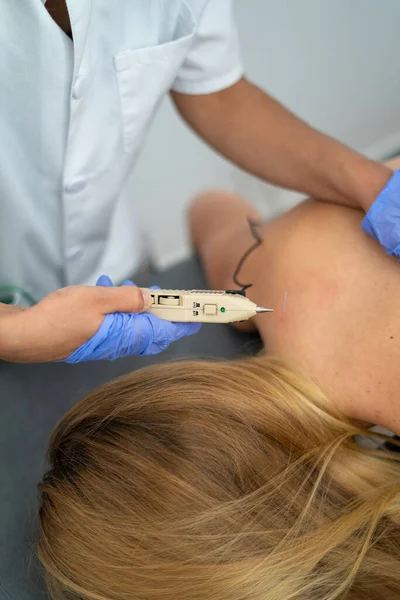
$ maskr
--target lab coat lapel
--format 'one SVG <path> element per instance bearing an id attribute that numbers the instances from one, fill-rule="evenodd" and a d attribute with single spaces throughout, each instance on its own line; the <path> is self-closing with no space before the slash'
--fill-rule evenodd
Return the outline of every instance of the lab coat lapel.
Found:
<path id="1" fill-rule="evenodd" d="M 92 10 L 92 0 L 66 0 L 70 17 L 71 24 L 74 42 L 74 75 L 78 73 L 85 53 L 91 14 Z"/>

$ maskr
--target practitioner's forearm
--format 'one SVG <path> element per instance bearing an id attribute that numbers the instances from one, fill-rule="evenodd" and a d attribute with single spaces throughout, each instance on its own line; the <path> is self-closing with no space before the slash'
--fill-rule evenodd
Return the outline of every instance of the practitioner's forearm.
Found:
<path id="1" fill-rule="evenodd" d="M 299 119 L 274 99 L 244 79 L 236 85 L 221 92 L 205 96 L 185 96 L 181 94 L 174 94 L 175 103 L 184 118 L 211 146 L 245 170 L 276 185 L 296 190 L 320 199 L 350 206 L 359 206 L 367 210 L 390 178 L 391 169 L 368 159 L 335 140 L 317 131 Z"/>

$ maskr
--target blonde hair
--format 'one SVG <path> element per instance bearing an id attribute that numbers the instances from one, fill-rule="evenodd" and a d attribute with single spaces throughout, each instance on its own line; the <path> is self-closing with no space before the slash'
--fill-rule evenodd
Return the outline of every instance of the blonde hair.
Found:
<path id="1" fill-rule="evenodd" d="M 41 485 L 39 556 L 45 568 L 49 590 L 55 600 L 275 600 L 392 599 L 400 597 L 400 464 L 392 452 L 365 450 L 353 438 L 362 432 L 328 403 L 319 389 L 295 369 L 275 358 L 256 358 L 231 362 L 187 362 L 151 367 L 114 381 L 86 397 L 59 422 L 50 442 L 50 468 Z"/>

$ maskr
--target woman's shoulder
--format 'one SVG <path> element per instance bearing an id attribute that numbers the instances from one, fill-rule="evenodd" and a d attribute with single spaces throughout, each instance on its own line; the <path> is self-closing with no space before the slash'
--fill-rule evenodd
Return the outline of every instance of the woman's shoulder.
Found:
<path id="1" fill-rule="evenodd" d="M 308 200 L 270 225 L 270 233 L 273 237 L 274 257 L 272 264 L 276 273 L 273 289 L 286 292 L 285 313 L 277 306 L 279 316 L 269 323 L 269 330 L 265 336 L 270 349 L 284 355 L 288 354 L 302 365 L 343 411 L 357 419 L 364 420 L 367 406 L 370 421 L 388 425 L 379 412 L 386 400 L 393 399 L 400 389 L 400 373 L 398 369 L 400 348 L 392 342 L 400 337 L 400 319 L 396 300 L 400 294 L 400 274 L 398 262 L 387 256 L 377 243 L 361 231 L 362 213 L 357 210 Z M 279 246 L 279 240 L 286 240 Z"/>

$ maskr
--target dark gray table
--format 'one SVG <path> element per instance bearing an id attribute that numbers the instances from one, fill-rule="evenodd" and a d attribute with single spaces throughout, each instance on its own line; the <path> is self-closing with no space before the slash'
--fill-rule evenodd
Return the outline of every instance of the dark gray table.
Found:
<path id="1" fill-rule="evenodd" d="M 87 393 L 105 382 L 130 371 L 154 363 L 185 357 L 211 357 L 228 358 L 251 354 L 261 348 L 258 338 L 238 333 L 228 326 L 207 325 L 195 338 L 187 338 L 172 346 L 167 352 L 153 358 L 135 357 L 114 362 L 88 363 L 73 366 L 64 364 L 26 365 L 16 365 L 0 363 L 0 600 L 37 600 L 46 598 L 40 572 L 35 557 L 37 494 L 36 488 L 45 467 L 45 455 L 48 438 L 54 426 L 64 413 Z M 157 276 L 144 275 L 136 282 L 143 286 L 154 284 L 167 288 L 190 289 L 201 289 L 206 286 L 199 264 L 194 259 Z"/>

